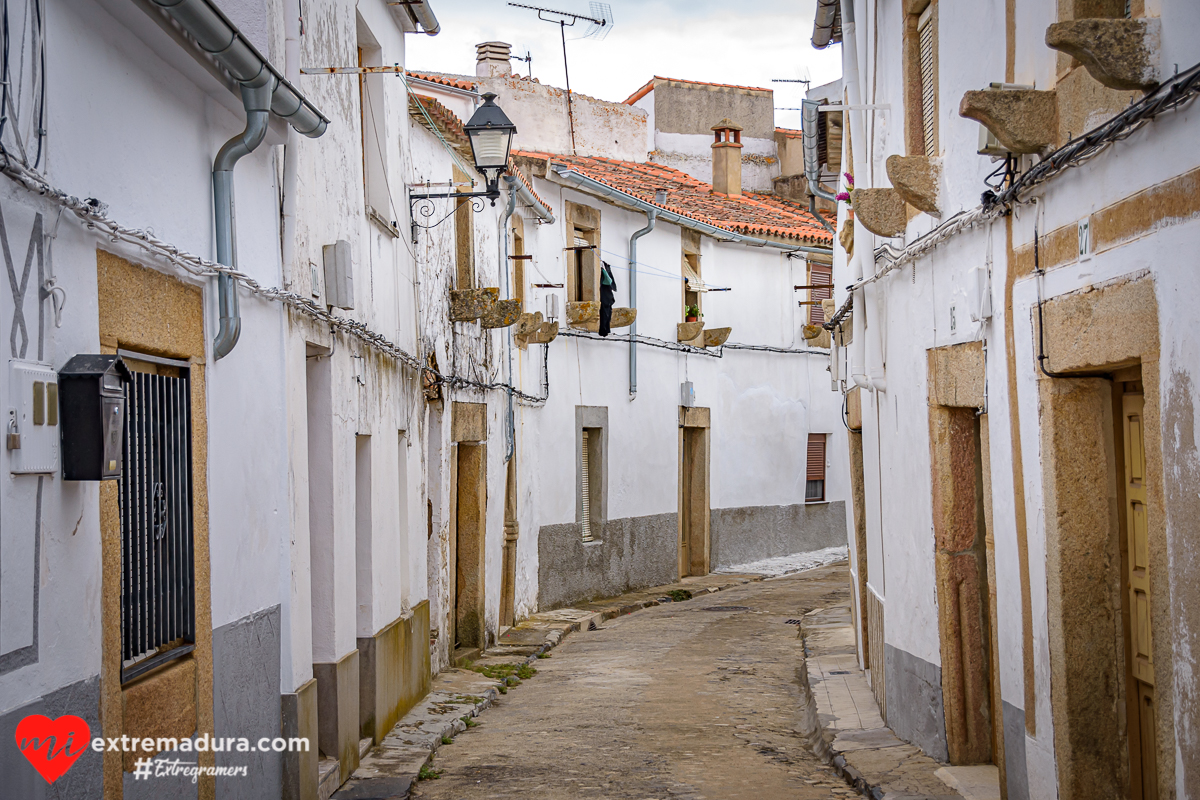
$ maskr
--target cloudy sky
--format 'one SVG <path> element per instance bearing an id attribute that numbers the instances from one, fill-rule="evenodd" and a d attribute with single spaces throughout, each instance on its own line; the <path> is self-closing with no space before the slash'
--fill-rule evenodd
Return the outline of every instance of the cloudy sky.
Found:
<path id="1" fill-rule="evenodd" d="M 585 22 L 567 29 L 567 46 L 572 90 L 608 100 L 622 101 L 654 75 L 665 77 L 774 88 L 776 107 L 798 107 L 804 85 L 772 83 L 772 79 L 811 78 L 816 86 L 840 75 L 838 45 L 818 52 L 810 44 L 815 0 L 610 0 L 614 25 L 604 39 L 581 38 L 586 31 Z M 564 86 L 562 46 L 558 25 L 540 21 L 535 11 L 510 7 L 505 0 L 431 0 L 443 30 L 435 37 L 415 35 L 407 37 L 406 63 L 413 69 L 474 74 L 476 43 L 493 40 L 510 42 L 515 54 L 532 53 L 532 75 L 545 83 Z M 586 0 L 521 0 L 528 4 L 587 14 L 595 4 Z M 777 125 L 799 128 L 799 112 L 777 111 Z M 514 69 L 528 75 L 529 65 L 513 61 Z"/>

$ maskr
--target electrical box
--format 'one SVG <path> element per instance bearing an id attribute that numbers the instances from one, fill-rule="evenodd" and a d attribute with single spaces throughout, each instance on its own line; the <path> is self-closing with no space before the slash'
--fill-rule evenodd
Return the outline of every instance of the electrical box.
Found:
<path id="1" fill-rule="evenodd" d="M 325 287 L 325 301 L 327 305 L 344 309 L 354 309 L 354 292 L 352 268 L 351 247 L 347 240 L 339 240 L 333 244 L 323 246 L 323 252 Z"/>
<path id="2" fill-rule="evenodd" d="M 684 407 L 690 408 L 695 406 L 695 396 L 693 383 L 689 381 L 681 383 L 681 392 L 680 405 Z"/>
<path id="3" fill-rule="evenodd" d="M 555 293 L 546 295 L 546 306 L 545 321 L 550 322 L 557 321 L 559 317 L 559 295 Z"/>
<path id="4" fill-rule="evenodd" d="M 968 272 L 967 295 L 971 321 L 976 322 L 986 321 L 992 317 L 992 310 L 990 277 L 985 267 L 975 267 Z"/>
<path id="5" fill-rule="evenodd" d="M 121 477 L 126 397 L 126 386 L 132 374 L 118 355 L 79 354 L 71 358 L 58 374 L 58 385 L 63 471 L 63 479 L 79 481 L 109 480 Z"/>
<path id="6" fill-rule="evenodd" d="M 59 458 L 59 405 L 57 375 L 51 366 L 35 362 L 12 360 L 9 364 L 9 378 L 10 396 L 7 410 L 5 443 L 10 455 L 10 471 L 14 474 L 49 474 L 57 471 Z"/>

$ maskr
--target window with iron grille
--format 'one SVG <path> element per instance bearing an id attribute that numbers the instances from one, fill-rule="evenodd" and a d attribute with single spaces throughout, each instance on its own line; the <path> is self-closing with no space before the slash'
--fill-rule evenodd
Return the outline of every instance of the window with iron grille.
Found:
<path id="1" fill-rule="evenodd" d="M 825 497 L 826 451 L 826 434 L 814 434 L 810 433 L 808 437 L 805 502 L 815 502 L 824 501 Z"/>
<path id="2" fill-rule="evenodd" d="M 123 471 L 118 486 L 121 539 L 121 609 L 122 683 L 126 682 L 162 664 L 193 651 L 195 639 L 194 582 L 194 551 L 190 380 L 189 363 L 147 356 L 121 353 L 135 370 L 127 390 Z M 153 371 L 136 371 L 140 361 Z"/>

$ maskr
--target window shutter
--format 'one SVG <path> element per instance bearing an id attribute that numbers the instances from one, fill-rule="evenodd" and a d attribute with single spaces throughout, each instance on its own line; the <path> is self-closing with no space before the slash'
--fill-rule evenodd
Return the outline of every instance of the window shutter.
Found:
<path id="1" fill-rule="evenodd" d="M 685 282 L 686 291 L 699 292 L 707 292 L 708 290 L 686 256 L 682 260 L 682 271 Z"/>
<path id="2" fill-rule="evenodd" d="M 931 3 L 920 16 L 918 24 L 919 72 L 920 72 L 922 128 L 925 156 L 937 156 L 936 137 L 937 108 L 936 41 L 936 27 L 932 16 L 933 4 Z"/>
<path id="3" fill-rule="evenodd" d="M 589 431 L 585 429 L 582 433 L 581 446 L 581 494 L 582 538 L 585 542 L 593 540 L 591 520 L 589 461 Z"/>
<path id="4" fill-rule="evenodd" d="M 810 263 L 809 283 L 813 286 L 820 286 L 829 288 L 809 289 L 809 296 L 811 301 L 817 301 L 832 298 L 832 266 Z M 826 321 L 825 310 L 819 305 L 811 305 L 809 314 L 810 324 L 815 325 L 823 325 Z"/>
<path id="5" fill-rule="evenodd" d="M 807 461 L 807 480 L 811 481 L 816 480 L 824 481 L 825 477 L 826 449 L 826 434 L 810 434 L 808 438 Z"/>

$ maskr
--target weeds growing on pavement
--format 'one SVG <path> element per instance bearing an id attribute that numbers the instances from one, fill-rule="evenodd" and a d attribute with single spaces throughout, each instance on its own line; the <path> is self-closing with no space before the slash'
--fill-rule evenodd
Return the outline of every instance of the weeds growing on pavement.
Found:
<path id="1" fill-rule="evenodd" d="M 441 741 L 443 745 L 450 745 L 453 741 L 452 737 L 446 735 L 441 736 Z"/>
<path id="2" fill-rule="evenodd" d="M 690 590 L 682 589 L 674 589 L 666 593 L 674 602 L 680 602 L 692 599 L 692 593 Z"/>
<path id="3" fill-rule="evenodd" d="M 468 715 L 461 717 L 461 719 L 465 724 L 467 728 L 477 727 L 479 724 L 478 722 Z"/>
<path id="4" fill-rule="evenodd" d="M 435 780 L 441 777 L 444 771 L 434 768 L 428 764 L 426 764 L 421 766 L 418 776 L 418 781 L 431 780 Z"/>
<path id="5" fill-rule="evenodd" d="M 503 664 L 475 665 L 470 668 L 488 678 L 504 683 L 508 677 L 514 676 L 522 680 L 533 677 L 537 673 L 536 669 L 524 663 L 518 664 L 507 663 Z"/>

